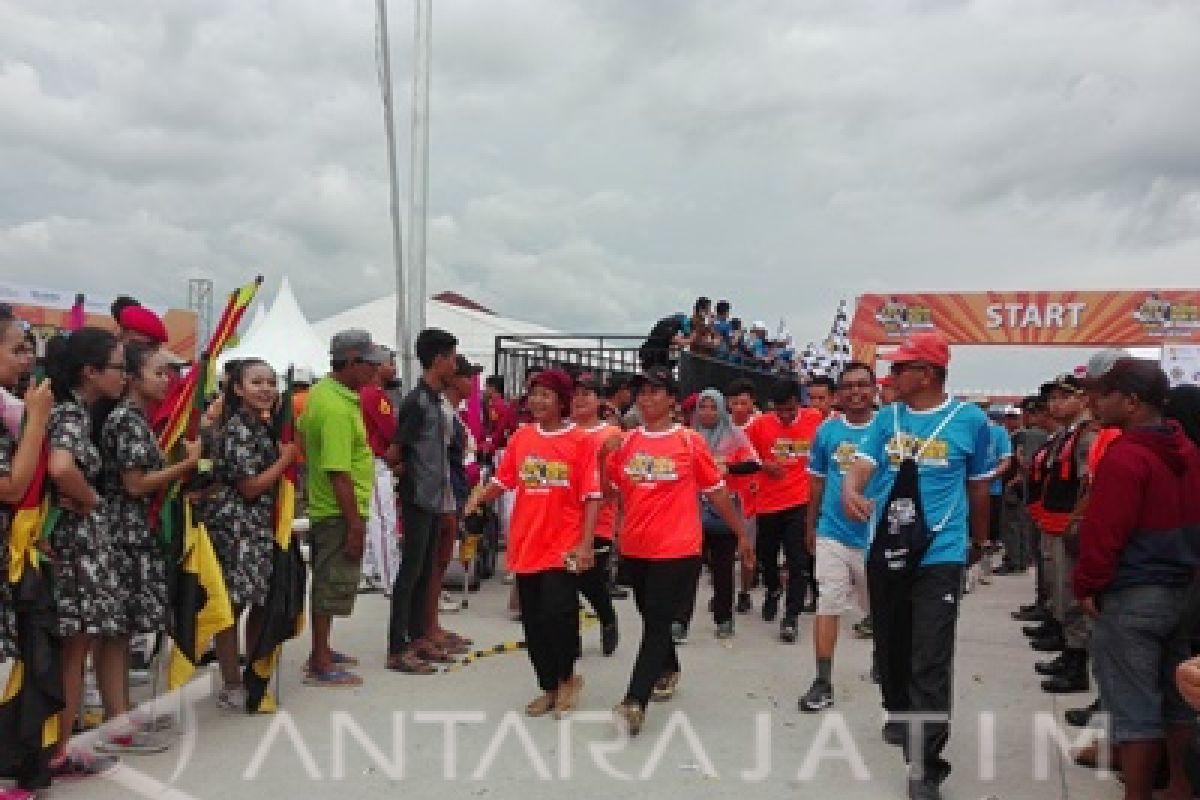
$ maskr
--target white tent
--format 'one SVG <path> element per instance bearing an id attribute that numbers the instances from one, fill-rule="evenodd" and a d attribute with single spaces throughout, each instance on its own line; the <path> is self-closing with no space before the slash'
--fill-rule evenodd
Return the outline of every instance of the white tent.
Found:
<path id="1" fill-rule="evenodd" d="M 245 331 L 240 338 L 247 339 L 253 335 L 261 326 L 266 316 L 266 312 L 265 303 L 260 300 L 256 300 L 254 304 L 254 312 L 251 320 Z"/>
<path id="2" fill-rule="evenodd" d="M 261 321 L 256 318 L 246 336 L 236 347 L 225 351 L 218 361 L 219 368 L 232 359 L 255 357 L 265 360 L 281 375 L 290 367 L 307 367 L 316 375 L 322 375 L 329 371 L 328 338 L 319 337 L 300 309 L 288 280 L 285 276 L 275 299 Z"/>
<path id="3" fill-rule="evenodd" d="M 539 325 L 466 308 L 431 298 L 426 305 L 426 326 L 447 330 L 459 339 L 458 352 L 490 371 L 494 362 L 496 337 L 502 335 L 535 335 L 560 336 L 558 331 Z M 391 294 L 314 323 L 313 328 L 322 340 L 328 340 L 336 332 L 350 328 L 366 329 L 374 340 L 395 349 L 396 339 L 396 297 Z"/>

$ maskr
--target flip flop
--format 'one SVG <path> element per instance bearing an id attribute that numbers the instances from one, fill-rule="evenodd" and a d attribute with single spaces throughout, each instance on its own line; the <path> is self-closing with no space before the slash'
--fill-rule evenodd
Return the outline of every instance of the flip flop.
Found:
<path id="1" fill-rule="evenodd" d="M 403 653 L 401 654 L 389 655 L 385 663 L 386 668 L 393 671 L 409 674 L 425 675 L 436 674 L 438 670 L 430 664 L 411 653 Z"/>
<path id="2" fill-rule="evenodd" d="M 312 672 L 303 680 L 303 684 L 307 686 L 330 688 L 357 688 L 363 685 L 362 679 L 353 673 L 343 670 L 334 669 L 327 672 Z"/>
<path id="3" fill-rule="evenodd" d="M 356 657 L 336 651 L 332 651 L 331 661 L 334 666 L 343 668 L 360 666 L 360 662 Z M 304 669 L 305 673 L 312 673 L 311 659 L 304 662 Z"/>

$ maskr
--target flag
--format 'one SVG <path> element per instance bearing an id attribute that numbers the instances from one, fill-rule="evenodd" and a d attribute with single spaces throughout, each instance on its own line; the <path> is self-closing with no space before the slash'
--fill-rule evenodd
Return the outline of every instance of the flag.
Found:
<path id="1" fill-rule="evenodd" d="M 283 643 L 299 635 L 303 629 L 304 609 L 307 577 L 305 565 L 293 538 L 297 469 L 294 462 L 286 468 L 278 483 L 274 514 L 274 541 L 272 549 L 272 572 L 266 602 L 263 609 L 264 617 L 258 640 L 251 646 L 243 678 L 247 694 L 247 713 L 269 713 L 276 710 L 276 702 L 267 689 L 278 664 Z M 281 444 L 289 444 L 295 441 L 292 378 L 289 370 L 286 391 L 279 406 L 277 425 Z"/>
<path id="2" fill-rule="evenodd" d="M 40 788 L 48 778 L 48 762 L 59 739 L 59 713 L 64 703 L 60 647 L 57 635 L 57 613 L 48 581 L 44 573 L 45 564 L 37 548 L 38 541 L 55 523 L 58 513 L 50 508 L 46 486 L 48 450 L 43 449 L 32 482 L 15 510 L 2 579 L 8 582 L 17 619 L 18 656 L 12 665 L 7 684 L 0 698 L 0 775 L 16 779 L 32 788 Z"/>
<path id="3" fill-rule="evenodd" d="M 827 376 L 837 380 L 845 366 L 851 359 L 851 348 L 849 336 L 849 313 L 846 301 L 842 300 L 839 304 L 829 335 L 818 345 L 808 344 L 801 356 L 801 363 L 804 373 L 810 378 L 817 376 Z"/>
<path id="4" fill-rule="evenodd" d="M 182 545 L 182 555 L 171 577 L 172 637 L 175 643 L 168 668 L 168 689 L 176 689 L 188 681 L 214 635 L 234 625 L 233 609 L 224 583 L 222 571 L 206 529 L 195 517 L 190 499 L 182 498 L 171 504 L 172 512 L 181 515 L 178 522 L 183 534 L 178 538 Z"/>

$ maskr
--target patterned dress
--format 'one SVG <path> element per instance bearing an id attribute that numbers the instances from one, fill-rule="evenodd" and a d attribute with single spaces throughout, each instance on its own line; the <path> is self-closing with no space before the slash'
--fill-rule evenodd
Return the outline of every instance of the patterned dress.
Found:
<path id="1" fill-rule="evenodd" d="M 113 542 L 113 570 L 119 579 L 118 620 L 122 632 L 130 635 L 159 632 L 167 628 L 168 610 L 166 560 L 149 522 L 149 510 L 153 495 L 133 498 L 123 490 L 122 473 L 129 470 L 158 471 L 166 465 L 156 439 L 142 410 L 128 400 L 118 405 L 110 414 L 102 429 L 100 450 L 104 463 L 104 499 Z"/>
<path id="2" fill-rule="evenodd" d="M 0 662 L 17 656 L 17 622 L 15 609 L 12 603 L 12 592 L 8 579 L 10 529 L 13 519 L 12 507 L 7 504 L 0 504 Z M 11 475 L 16 442 L 13 436 L 9 434 L 4 424 L 0 421 L 0 475 Z"/>
<path id="3" fill-rule="evenodd" d="M 218 433 L 214 469 L 217 486 L 206 510 L 206 521 L 232 603 L 236 606 L 262 605 L 266 600 L 271 574 L 275 491 L 268 490 L 253 500 L 246 500 L 237 489 L 238 482 L 262 473 L 279 459 L 279 446 L 270 428 L 243 409 L 232 415 Z"/>
<path id="4" fill-rule="evenodd" d="M 118 576 L 113 568 L 114 548 L 104 503 L 100 502 L 90 513 L 83 515 L 63 509 L 48 539 L 53 554 L 51 574 L 58 617 L 58 636 L 65 637 L 82 634 L 121 635 Z M 99 488 L 102 472 L 102 462 L 99 449 L 93 441 L 90 413 L 78 400 L 56 403 L 50 414 L 47 430 L 47 437 L 50 449 L 69 451 L 87 481 L 95 488 Z"/>

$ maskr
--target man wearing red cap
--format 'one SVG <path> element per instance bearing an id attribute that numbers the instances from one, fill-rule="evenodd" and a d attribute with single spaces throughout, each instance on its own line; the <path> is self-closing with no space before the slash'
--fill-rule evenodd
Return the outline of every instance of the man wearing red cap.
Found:
<path id="1" fill-rule="evenodd" d="M 164 345 L 168 340 L 168 333 L 161 319 L 151 310 L 139 305 L 130 305 L 123 308 L 119 313 L 118 322 L 120 329 L 120 338 L 125 342 L 136 342 L 152 346 Z"/>
<path id="2" fill-rule="evenodd" d="M 908 796 L 914 800 L 937 800 L 951 766 L 941 755 L 949 736 L 955 632 L 966 562 L 977 560 L 988 537 L 989 482 L 994 468 L 987 418 L 977 406 L 950 398 L 945 389 L 950 352 L 946 338 L 936 331 L 912 334 L 899 349 L 887 357 L 898 401 L 880 411 L 868 429 L 843 484 L 843 503 L 849 519 L 870 522 L 871 541 L 867 555 L 868 584 L 883 702 L 889 718 L 883 729 L 885 742 L 903 747 L 909 765 Z M 871 484 L 880 494 L 869 498 L 863 493 L 877 471 L 882 479 Z"/>

